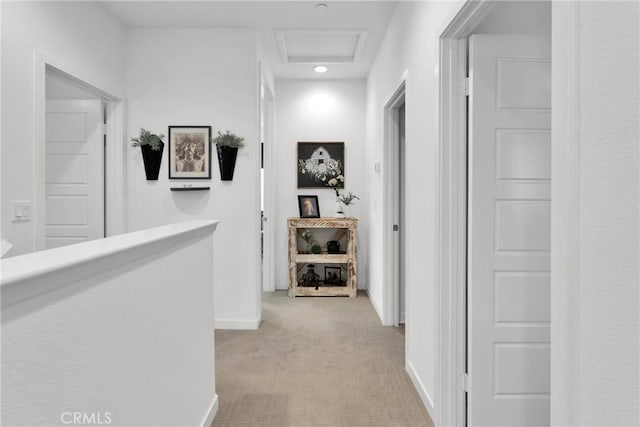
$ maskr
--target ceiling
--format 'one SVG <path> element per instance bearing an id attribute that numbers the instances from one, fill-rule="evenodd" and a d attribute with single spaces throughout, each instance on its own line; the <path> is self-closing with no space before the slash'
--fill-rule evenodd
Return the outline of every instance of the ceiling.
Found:
<path id="1" fill-rule="evenodd" d="M 371 65 L 397 3 L 396 1 L 310 1 L 102 1 L 103 6 L 108 10 L 127 28 L 256 28 L 275 78 L 283 79 L 289 78 L 300 79 L 366 78 Z M 323 74 L 314 73 L 313 65 L 326 64 L 329 70 Z M 329 7 L 325 10 L 318 10 L 315 6 L 322 2 Z"/>

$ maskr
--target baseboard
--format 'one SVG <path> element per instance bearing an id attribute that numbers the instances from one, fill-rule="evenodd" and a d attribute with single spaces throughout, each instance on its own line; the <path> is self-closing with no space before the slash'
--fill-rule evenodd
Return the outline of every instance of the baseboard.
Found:
<path id="1" fill-rule="evenodd" d="M 369 300 L 377 314 L 378 314 L 380 320 L 384 325 L 383 314 L 382 316 L 382 311 L 377 305 L 375 301 L 369 295 L 368 289 L 365 290 L 365 291 Z"/>
<path id="2" fill-rule="evenodd" d="M 435 416 L 436 414 L 435 408 L 433 402 L 428 393 L 426 389 L 418 377 L 413 367 L 409 361 L 406 361 L 406 370 L 424 405 L 435 426 L 438 426 L 438 421 Z"/>
<path id="3" fill-rule="evenodd" d="M 214 394 L 214 398 L 213 401 L 210 406 L 206 416 L 201 424 L 202 427 L 210 427 L 212 424 L 216 414 L 217 414 L 218 408 L 219 403 L 217 394 Z"/>
<path id="4" fill-rule="evenodd" d="M 214 329 L 223 329 L 246 330 L 254 330 L 258 329 L 261 323 L 261 316 L 254 320 L 241 320 L 219 319 L 214 319 Z"/>

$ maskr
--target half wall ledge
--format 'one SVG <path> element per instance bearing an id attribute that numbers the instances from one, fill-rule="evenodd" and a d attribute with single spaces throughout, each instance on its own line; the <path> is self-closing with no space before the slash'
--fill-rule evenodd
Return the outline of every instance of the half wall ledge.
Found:
<path id="1" fill-rule="evenodd" d="M 0 275 L 1 307 L 4 308 L 18 302 L 50 292 L 65 285 L 142 259 L 175 246 L 209 237 L 216 230 L 219 220 L 195 220 L 172 224 L 57 248 L 41 251 L 0 260 Z"/>

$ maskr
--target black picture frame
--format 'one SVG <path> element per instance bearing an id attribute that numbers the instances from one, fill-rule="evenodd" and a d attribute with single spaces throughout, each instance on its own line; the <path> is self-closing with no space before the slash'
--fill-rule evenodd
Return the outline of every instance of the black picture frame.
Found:
<path id="1" fill-rule="evenodd" d="M 341 273 L 342 269 L 338 266 L 324 266 L 324 284 L 337 285 L 342 285 Z"/>
<path id="2" fill-rule="evenodd" d="M 211 126 L 168 126 L 168 148 L 169 154 L 168 169 L 169 179 L 211 179 Z"/>
<path id="3" fill-rule="evenodd" d="M 332 178 L 343 177 L 337 183 L 337 188 L 344 188 L 345 166 L 345 142 L 297 142 L 297 184 L 298 188 L 332 188 L 329 182 Z"/>
<path id="4" fill-rule="evenodd" d="M 318 199 L 318 195 L 298 195 L 298 201 L 299 213 L 301 218 L 320 218 L 320 213 Z"/>

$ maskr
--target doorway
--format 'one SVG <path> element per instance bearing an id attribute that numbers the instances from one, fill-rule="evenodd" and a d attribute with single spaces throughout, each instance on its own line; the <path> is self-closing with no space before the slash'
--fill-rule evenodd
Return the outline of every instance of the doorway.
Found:
<path id="1" fill-rule="evenodd" d="M 44 239 L 45 249 L 53 248 L 105 237 L 106 233 L 105 190 L 106 102 L 101 95 L 83 86 L 61 71 L 48 67 L 46 73 L 45 148 L 45 232 Z"/>
<path id="2" fill-rule="evenodd" d="M 34 203 L 34 248 L 39 250 L 122 233 L 126 230 L 125 208 L 123 123 L 124 111 L 121 99 L 65 71 L 73 68 L 37 54 L 35 76 L 36 141 L 34 159 L 36 168 Z M 85 133 L 84 143 L 79 142 L 81 132 Z M 80 126 L 85 121 L 91 125 Z M 93 143 L 88 144 L 88 137 Z"/>
<path id="3" fill-rule="evenodd" d="M 385 210 L 384 214 L 385 232 L 384 246 L 385 250 L 385 282 L 386 292 L 383 324 L 397 326 L 405 324 L 405 226 L 405 188 L 406 184 L 405 169 L 406 112 L 405 93 L 405 84 L 404 80 L 387 103 L 384 110 L 385 120 L 385 156 L 388 161 L 385 166 Z"/>
<path id="4" fill-rule="evenodd" d="M 274 184 L 272 164 L 274 113 L 274 94 L 264 78 L 260 80 L 260 113 L 259 122 L 261 147 L 260 188 L 261 224 L 261 292 L 273 292 L 275 287 L 274 235 L 274 227 L 273 218 L 274 208 L 273 204 L 274 196 Z"/>
<path id="5" fill-rule="evenodd" d="M 551 16 L 550 2 L 468 2 L 442 33 L 440 82 L 441 144 L 439 303 L 440 308 L 438 386 L 441 403 L 440 423 L 450 425 L 533 425 L 549 423 L 549 341 L 550 175 L 550 38 Z"/>

